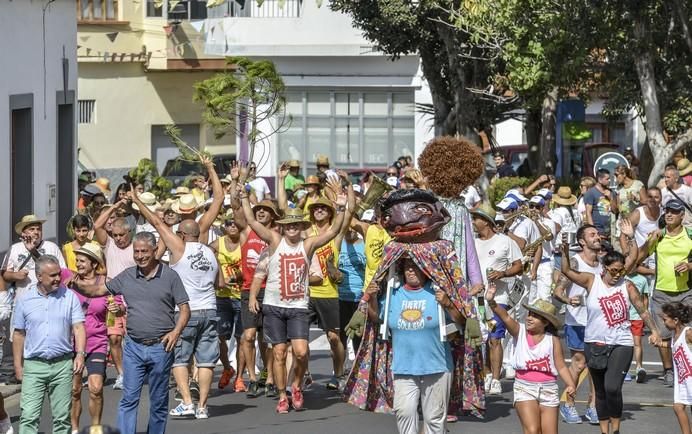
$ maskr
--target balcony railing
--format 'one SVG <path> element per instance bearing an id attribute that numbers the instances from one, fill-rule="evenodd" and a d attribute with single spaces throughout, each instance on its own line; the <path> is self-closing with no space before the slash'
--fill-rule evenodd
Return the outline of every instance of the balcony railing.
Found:
<path id="1" fill-rule="evenodd" d="M 297 18 L 301 16 L 302 0 L 265 0 L 261 6 L 257 6 L 257 0 L 229 0 L 218 6 L 206 8 L 207 0 L 182 0 L 176 3 L 173 7 L 169 8 L 170 0 L 163 0 L 160 4 L 155 0 L 147 0 L 147 17 L 161 17 L 171 20 L 194 20 L 212 18 L 238 17 L 247 18 Z"/>
<path id="2" fill-rule="evenodd" d="M 77 0 L 77 13 L 78 21 L 81 22 L 95 23 L 104 22 L 112 23 L 118 21 L 118 7 L 119 0 Z"/>

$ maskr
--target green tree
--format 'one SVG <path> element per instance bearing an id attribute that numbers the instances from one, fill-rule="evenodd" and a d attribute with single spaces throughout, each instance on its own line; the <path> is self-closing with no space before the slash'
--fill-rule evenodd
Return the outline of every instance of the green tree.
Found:
<path id="1" fill-rule="evenodd" d="M 282 131 L 290 123 L 290 118 L 286 116 L 285 108 L 284 83 L 273 62 L 266 60 L 252 60 L 245 57 L 227 57 L 226 64 L 230 68 L 205 80 L 195 83 L 193 99 L 204 105 L 203 120 L 212 127 L 218 138 L 228 133 L 245 134 L 245 130 L 240 132 L 237 120 L 241 116 L 246 116 L 249 122 L 248 137 L 249 149 L 249 161 L 253 161 L 255 145 L 261 142 L 266 143 L 271 136 Z"/>

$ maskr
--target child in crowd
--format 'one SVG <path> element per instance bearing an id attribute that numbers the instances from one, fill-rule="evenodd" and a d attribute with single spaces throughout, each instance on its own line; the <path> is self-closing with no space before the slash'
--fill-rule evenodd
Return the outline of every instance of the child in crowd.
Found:
<path id="1" fill-rule="evenodd" d="M 635 377 L 637 383 L 644 383 L 646 379 L 646 372 L 643 368 L 642 364 L 643 360 L 643 355 L 642 336 L 644 336 L 644 322 L 634 306 L 630 304 L 629 315 L 634 344 Z M 633 273 L 625 278 L 632 283 L 638 291 L 643 302 L 648 297 L 649 287 L 647 278 L 637 273 Z M 628 371 L 624 381 L 631 381 L 632 377 Z"/>
<path id="2" fill-rule="evenodd" d="M 672 349 L 674 373 L 674 399 L 673 408 L 679 422 L 682 434 L 691 434 L 690 420 L 686 408 L 692 404 L 692 327 L 687 325 L 692 319 L 692 306 L 686 305 L 679 302 L 674 302 L 662 305 L 663 319 L 666 328 L 673 331 L 672 344 Z"/>
<path id="3" fill-rule="evenodd" d="M 569 370 L 564 361 L 562 348 L 557 330 L 561 327 L 555 306 L 547 301 L 538 299 L 532 305 L 522 304 L 528 312 L 525 324 L 520 323 L 513 319 L 503 307 L 494 301 L 495 288 L 491 287 L 486 290 L 485 297 L 490 308 L 505 323 L 507 331 L 513 336 L 515 349 L 512 360 L 512 366 L 516 372 L 514 384 L 514 401 L 523 429 L 524 433 L 556 434 L 558 430 L 558 416 L 559 396 L 557 380 L 558 373 L 566 385 L 566 393 L 574 397 L 576 388 Z"/>

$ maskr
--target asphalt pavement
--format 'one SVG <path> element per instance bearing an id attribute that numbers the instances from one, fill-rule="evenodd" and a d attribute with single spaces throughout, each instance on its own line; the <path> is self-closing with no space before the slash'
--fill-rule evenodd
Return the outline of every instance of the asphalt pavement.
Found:
<path id="1" fill-rule="evenodd" d="M 315 383 L 305 394 L 305 411 L 280 415 L 275 413 L 276 400 L 264 397 L 249 399 L 243 393 L 233 393 L 228 389 L 220 390 L 215 386 L 222 369 L 216 369 L 216 376 L 209 403 L 209 419 L 197 421 L 193 418 L 169 418 L 167 432 L 172 434 L 183 433 L 229 433 L 364 434 L 396 433 L 396 424 L 393 416 L 362 411 L 343 402 L 339 395 L 325 389 L 325 384 L 331 376 L 331 362 L 325 339 L 313 330 L 312 334 L 310 367 Z M 644 358 L 648 376 L 645 384 L 625 383 L 624 394 L 625 407 L 621 432 L 625 434 L 663 434 L 680 432 L 671 406 L 673 393 L 672 388 L 664 387 L 657 377 L 662 371 L 656 350 L 646 345 Z M 487 397 L 487 412 L 484 420 L 468 417 L 448 426 L 448 433 L 472 434 L 477 433 L 521 433 L 521 425 L 512 405 L 512 380 L 502 380 L 503 395 Z M 118 401 L 122 392 L 112 390 L 113 370 L 109 369 L 110 376 L 106 390 L 103 423 L 115 425 Z M 587 424 L 570 425 L 560 422 L 559 433 L 600 433 L 598 427 Z M 18 433 L 19 394 L 6 398 L 6 408 Z M 148 412 L 147 387 L 144 387 L 138 419 L 140 432 L 145 432 Z M 583 415 L 588 389 L 585 383 L 578 391 L 578 409 Z M 50 433 L 50 414 L 45 404 L 40 430 Z M 87 426 L 89 422 L 88 412 L 84 411 L 81 418 L 82 426 Z M 170 408 L 175 405 L 173 388 L 170 393 Z M 83 394 L 83 407 L 87 409 L 87 395 L 86 390 Z"/>

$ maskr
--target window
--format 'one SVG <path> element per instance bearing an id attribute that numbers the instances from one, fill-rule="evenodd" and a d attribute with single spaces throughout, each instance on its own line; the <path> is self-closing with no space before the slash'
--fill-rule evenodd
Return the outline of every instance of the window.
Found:
<path id="1" fill-rule="evenodd" d="M 413 155 L 415 135 L 414 126 L 414 91 L 374 91 L 370 92 L 348 91 L 303 91 L 287 93 L 287 111 L 292 117 L 292 122 L 289 128 L 278 136 L 279 160 L 299 159 L 312 166 L 318 154 L 326 155 L 336 164 L 342 167 L 385 166 L 401 155 Z"/>
<path id="2" fill-rule="evenodd" d="M 118 19 L 118 0 L 77 0 L 77 4 L 78 20 L 83 21 L 114 21 Z"/>
<path id="3" fill-rule="evenodd" d="M 92 124 L 96 122 L 95 115 L 95 100 L 78 100 L 78 123 L 83 124 Z"/>
<path id="4" fill-rule="evenodd" d="M 146 17 L 164 17 L 164 5 L 158 6 L 159 2 L 154 0 L 146 0 Z"/>

